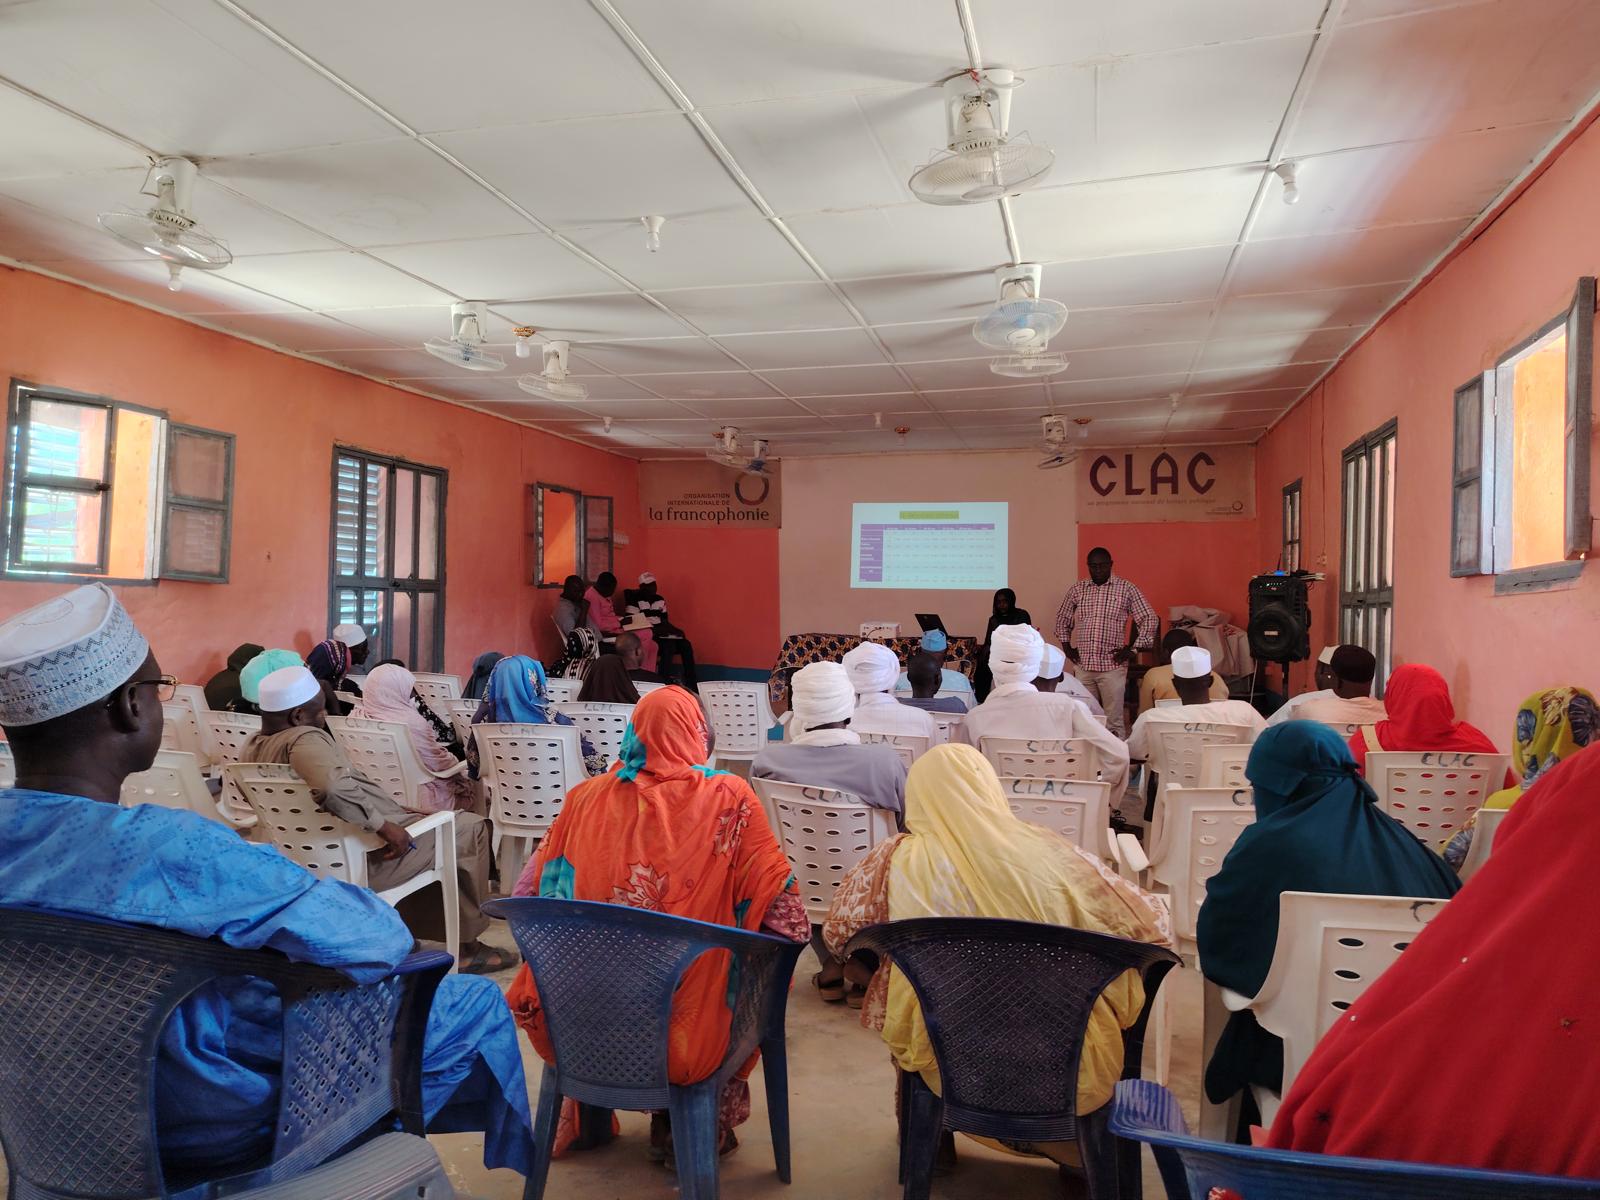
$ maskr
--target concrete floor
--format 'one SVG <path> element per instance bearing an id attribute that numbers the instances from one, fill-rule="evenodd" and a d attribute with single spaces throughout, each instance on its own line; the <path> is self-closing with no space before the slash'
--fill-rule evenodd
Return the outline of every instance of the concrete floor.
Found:
<path id="1" fill-rule="evenodd" d="M 899 1196 L 893 1069 L 879 1035 L 859 1026 L 859 1012 L 821 1002 L 808 982 L 818 966 L 809 948 L 801 957 L 787 1012 L 793 1183 L 786 1187 L 775 1176 L 760 1069 L 752 1077 L 752 1118 L 739 1129 L 740 1147 L 721 1163 L 722 1196 L 729 1200 L 760 1197 L 793 1200 L 886 1200 Z M 648 1116 L 622 1113 L 622 1137 L 606 1148 L 570 1156 L 552 1165 L 546 1193 L 550 1200 L 668 1200 L 677 1193 L 673 1173 L 647 1160 Z M 1009 1156 L 957 1139 L 959 1165 L 952 1174 L 936 1178 L 932 1192 L 936 1200 L 1058 1200 L 1067 1195 L 1053 1163 Z M 1198 1091 L 1201 1004 L 1197 972 L 1177 969 L 1169 977 L 1175 1035 L 1169 1081 L 1194 1125 Z M 433 1137 L 459 1195 L 487 1200 L 515 1200 L 522 1195 L 522 1177 L 508 1170 L 486 1171 L 481 1162 L 481 1137 L 463 1134 Z M 536 1097 L 542 1065 L 523 1038 L 523 1057 L 531 1091 Z M 1145 1195 L 1156 1199 L 1165 1195 L 1146 1151 Z M 1154 1054 L 1145 1054 L 1147 1074 Z"/>

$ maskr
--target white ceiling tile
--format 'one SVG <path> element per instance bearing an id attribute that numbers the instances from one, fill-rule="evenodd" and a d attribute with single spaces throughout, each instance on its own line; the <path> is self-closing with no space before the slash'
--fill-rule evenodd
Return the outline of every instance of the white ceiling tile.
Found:
<path id="1" fill-rule="evenodd" d="M 373 247 L 371 255 L 464 298 L 507 302 L 613 290 L 618 286 L 612 277 L 592 266 L 544 234 L 534 232 L 494 237 Z"/>
<path id="2" fill-rule="evenodd" d="M 753 374 L 741 371 L 723 371 L 629 376 L 630 380 L 663 396 L 692 403 L 695 399 L 719 397 L 759 397 L 772 396 L 777 394 Z"/>
<path id="3" fill-rule="evenodd" d="M 1286 150 L 1293 156 L 1474 129 L 1567 119 L 1600 87 L 1600 6 L 1586 0 L 1496 0 L 1492 3 L 1454 6 L 1392 19 L 1336 28 Z"/>
<path id="4" fill-rule="evenodd" d="M 1043 290 L 1045 295 L 1062 301 L 1072 308 L 1120 307 L 1211 299 L 1218 292 L 1232 249 L 1230 245 L 1044 265 Z"/>
<path id="5" fill-rule="evenodd" d="M 510 125 L 439 135 L 438 143 L 549 225 L 564 227 L 632 221 L 653 213 L 673 219 L 753 211 L 748 200 L 681 113 L 652 116 L 579 121 L 549 125 Z"/>
<path id="6" fill-rule="evenodd" d="M 714 343 L 700 337 L 679 337 L 584 343 L 580 358 L 607 371 L 628 374 L 734 370 L 738 365 Z"/>
<path id="7" fill-rule="evenodd" d="M 97 262 L 75 260 L 40 264 L 67 277 L 138 300 L 157 308 L 174 313 L 203 315 L 218 312 L 271 312 L 302 311 L 303 307 L 283 298 L 242 284 L 234 267 L 225 272 L 183 271 L 181 291 L 173 292 L 168 288 L 169 276 L 164 264 L 149 261 Z"/>
<path id="8" fill-rule="evenodd" d="M 419 349 L 338 350 L 322 353 L 319 357 L 376 376 L 417 381 L 443 380 L 461 382 L 464 387 L 469 379 L 484 383 L 477 372 L 451 371 L 447 364 Z M 503 388 L 505 376 L 498 373 L 491 382 L 497 388 Z"/>
<path id="9" fill-rule="evenodd" d="M 342 0 L 332 6 L 320 0 L 250 0 L 250 12 L 416 129 L 434 131 L 506 123 L 508 118 L 544 121 L 665 109 L 671 102 L 602 18 L 583 0 L 543 0 L 536 6 L 517 0 L 481 0 L 444 20 L 432 0 Z M 440 70 L 440 64 L 461 64 L 462 70 Z"/>
<path id="10" fill-rule="evenodd" d="M 946 270 L 962 271 L 987 264 L 992 268 L 1010 261 L 998 211 L 991 205 L 937 206 L 914 202 L 889 208 L 808 214 L 789 218 L 787 222 L 824 269 L 836 278 L 923 273 Z"/>
<path id="11" fill-rule="evenodd" d="M 905 380 L 895 367 L 881 363 L 873 364 L 777 369 L 770 369 L 764 374 L 769 381 L 787 395 L 798 398 L 819 397 L 835 395 L 852 395 L 874 392 L 891 393 L 905 389 Z"/>
<path id="12" fill-rule="evenodd" d="M 0 47 L 0 75 L 161 153 L 206 156 L 261 153 L 295 146 L 348 142 L 392 135 L 392 126 L 210 0 L 120 0 L 112 5 L 95 0 L 58 0 L 52 3 L 8 5 Z"/>
<path id="13" fill-rule="evenodd" d="M 1110 4 L 1063 4 L 1056 0 L 975 0 L 972 6 L 986 58 L 1020 67 L 1042 63 L 1130 56 L 1315 29 L 1325 7 L 1324 0 L 1232 0 L 1225 4 L 1197 4 L 1187 0 L 1123 0 Z"/>
<path id="14" fill-rule="evenodd" d="M 581 402 L 581 406 L 585 411 L 601 416 L 610 416 L 617 420 L 624 421 L 653 418 L 657 419 L 692 415 L 691 411 L 674 402 L 655 398 L 633 399 L 598 399 L 592 391 L 590 397 Z"/>
<path id="15" fill-rule="evenodd" d="M 897 425 L 925 425 L 930 421 L 931 410 L 921 408 L 916 410 L 900 411 L 887 411 L 880 414 L 830 414 L 827 418 L 828 425 L 838 429 L 853 432 L 886 429 L 892 431 Z M 948 414 L 940 414 L 936 419 L 946 424 L 951 424 Z M 881 421 L 874 418 L 881 414 Z"/>
<path id="16" fill-rule="evenodd" d="M 762 334 L 724 335 L 718 339 L 719 344 L 755 369 L 817 365 L 835 365 L 882 362 L 883 354 L 872 338 L 858 328 Z"/>
<path id="17" fill-rule="evenodd" d="M 961 411 L 948 411 L 941 414 L 944 420 L 954 428 L 978 430 L 1027 426 L 1038 436 L 1040 429 L 1040 419 L 1050 411 L 1039 406 L 1028 406 L 1001 409 L 997 408 Z"/>
<path id="18" fill-rule="evenodd" d="M 955 388 L 973 388 L 1002 387 L 1017 381 L 996 374 L 989 368 L 996 356 L 991 355 L 939 361 L 903 363 L 902 368 L 918 388 L 926 390 L 947 390 Z M 974 342 L 974 349 L 982 349 Z"/>
<path id="19" fill-rule="evenodd" d="M 105 252 L 102 244 L 107 242 L 120 249 L 121 245 L 96 226 L 64 218 L 56 213 L 39 209 L 0 193 L 0 254 L 20 261 L 44 263 L 72 259 L 94 261 Z"/>
<path id="20" fill-rule="evenodd" d="M 218 313 L 203 318 L 210 324 L 300 353 L 316 354 L 331 350 L 368 349 L 389 349 L 395 346 L 391 341 L 345 323 L 325 314 L 311 313 L 250 313 L 224 314 Z"/>
<path id="21" fill-rule="evenodd" d="M 0 179 L 48 176 L 142 166 L 146 159 L 138 148 L 105 131 L 62 112 L 19 91 L 0 86 Z"/>
<path id="22" fill-rule="evenodd" d="M 841 280 L 839 286 L 873 326 L 908 323 L 922 323 L 963 318 L 969 323 L 995 304 L 996 293 L 992 266 L 969 271 Z"/>
<path id="23" fill-rule="evenodd" d="M 1207 414 L 1211 416 L 1231 416 L 1243 413 L 1257 413 L 1265 411 L 1285 411 L 1297 401 L 1304 389 L 1298 388 L 1282 388 L 1183 397 L 1178 413 L 1185 417 L 1195 414 Z"/>
<path id="24" fill-rule="evenodd" d="M 978 346 L 972 335 L 972 320 L 964 318 L 953 320 L 881 325 L 874 326 L 874 331 L 888 347 L 897 361 L 926 361 L 972 356 Z"/>
<path id="25" fill-rule="evenodd" d="M 1064 382 L 1140 377 L 1180 372 L 1190 368 L 1202 344 L 1197 343 L 1168 343 L 1130 347 L 1089 348 L 1068 353 L 1068 371 L 1051 379 Z"/>
<path id="26" fill-rule="evenodd" d="M 831 418 L 860 415 L 870 418 L 872 414 L 917 411 L 927 413 L 928 407 L 919 396 L 911 392 L 847 396 L 814 397 L 804 400 L 805 406 L 813 411 Z"/>
<path id="27" fill-rule="evenodd" d="M 447 319 L 451 297 L 394 269 L 353 252 L 312 252 L 236 258 L 224 273 L 229 279 L 299 304 L 304 307 L 326 309 L 440 303 Z"/>
<path id="28" fill-rule="evenodd" d="M 1348 288 L 1273 294 L 1230 296 L 1220 302 L 1213 332 L 1216 337 L 1232 337 L 1252 334 L 1291 333 L 1302 330 L 1345 325 L 1368 326 L 1404 291 L 1405 283 L 1384 283 Z"/>
<path id="29" fill-rule="evenodd" d="M 683 401 L 684 406 L 713 421 L 739 423 L 747 420 L 777 417 L 801 417 L 810 415 L 793 401 L 782 397 L 732 398 L 731 399 L 699 398 Z"/>
<path id="30" fill-rule="evenodd" d="M 1294 333 L 1281 333 L 1255 337 L 1211 341 L 1205 347 L 1195 366 L 1199 371 L 1235 367 L 1275 366 L 1301 362 L 1324 362 L 1340 356 L 1354 341 L 1361 331 L 1353 326 L 1332 329 Z"/>
<path id="31" fill-rule="evenodd" d="M 207 175 L 251 198 L 355 246 L 391 245 L 411 241 L 435 241 L 527 232 L 527 221 L 424 146 L 408 139 L 395 139 L 220 160 L 206 165 Z"/>
<path id="32" fill-rule="evenodd" d="M 650 392 L 616 376 L 606 375 L 585 375 L 574 380 L 586 388 L 589 394 L 582 404 L 602 412 L 601 406 L 611 402 L 636 402 L 642 404 L 664 404 Z M 515 360 L 518 374 L 528 373 L 537 366 L 537 360 L 530 364 L 525 360 Z"/>
<path id="33" fill-rule="evenodd" d="M 1242 248 L 1229 289 L 1237 295 L 1347 287 L 1415 278 L 1433 258 L 1442 252 L 1466 224 L 1464 219 L 1306 237 L 1247 242 Z"/>
<path id="34" fill-rule="evenodd" d="M 652 289 L 815 280 L 816 276 L 785 238 L 757 212 L 747 212 L 666 222 L 660 232 L 661 248 L 653 252 L 646 247 L 646 231 L 638 217 L 605 225 L 574 227 L 564 230 L 565 235 L 642 288 Z"/>
<path id="35" fill-rule="evenodd" d="M 1186 396 L 1226 393 L 1244 390 L 1259 390 L 1307 387 L 1328 369 L 1328 362 L 1304 362 L 1283 366 L 1239 367 L 1198 370 L 1191 377 L 1185 391 Z"/>
<path id="36" fill-rule="evenodd" d="M 1047 385 L 1050 401 L 1059 408 L 1077 405 L 1106 403 L 1168 397 L 1181 392 L 1187 376 L 1179 373 L 1162 375 L 1096 380 L 1071 380 Z"/>
<path id="37" fill-rule="evenodd" d="M 1068 352 L 1106 347 L 1136 346 L 1203 340 L 1209 327 L 1213 303 L 1208 300 L 1144 306 L 1080 309 L 1071 312 L 1063 331 L 1053 340 L 1052 349 Z"/>
<path id="38" fill-rule="evenodd" d="M 495 311 L 515 324 L 535 326 L 544 336 L 576 342 L 679 336 L 687 332 L 682 324 L 647 301 L 629 292 L 591 295 L 574 295 L 553 299 L 495 305 Z M 584 352 L 583 345 L 574 345 L 575 351 Z"/>
<path id="39" fill-rule="evenodd" d="M 936 390 L 931 389 L 924 392 L 928 404 L 936 411 L 976 411 L 986 409 L 1001 410 L 1048 405 L 1050 397 L 1043 384 L 1036 382 L 1018 382 L 1001 386 L 979 387 L 964 387 Z"/>
<path id="40" fill-rule="evenodd" d="M 591 411 L 586 401 L 584 405 L 564 404 L 539 401 L 524 393 L 520 393 L 520 398 L 483 400 L 473 401 L 486 411 L 521 421 L 548 421 L 571 420 L 580 415 L 586 416 Z"/>
<path id="41" fill-rule="evenodd" d="M 1260 181 L 1258 169 L 1227 168 L 1051 188 L 1024 193 L 1013 202 L 1013 212 L 1023 234 L 1024 252 L 1033 260 L 1049 262 L 1232 243 L 1237 239 Z"/>
<path id="42" fill-rule="evenodd" d="M 657 299 L 711 335 L 793 330 L 846 328 L 856 324 L 848 309 L 844 307 L 824 283 L 817 282 L 730 288 L 709 288 L 653 292 Z"/>
<path id="43" fill-rule="evenodd" d="M 449 337 L 451 330 L 449 303 L 440 304 L 329 310 L 326 315 L 355 328 L 373 335 L 385 342 L 412 348 L 427 339 Z M 490 342 L 511 343 L 510 324 L 490 313 L 486 334 Z"/>

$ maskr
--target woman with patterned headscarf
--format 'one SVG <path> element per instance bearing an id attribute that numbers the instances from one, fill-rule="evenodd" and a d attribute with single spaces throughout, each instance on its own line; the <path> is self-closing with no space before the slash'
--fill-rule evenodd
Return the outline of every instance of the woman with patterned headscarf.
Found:
<path id="1" fill-rule="evenodd" d="M 518 895 L 608 902 L 807 941 L 811 928 L 789 865 L 749 784 L 737 776 L 705 767 L 711 737 L 701 706 L 691 694 L 675 686 L 652 691 L 636 706 L 616 768 L 573 789 L 513 892 Z M 685 973 L 675 993 L 669 1030 L 668 1075 L 673 1084 L 692 1084 L 712 1075 L 728 1050 L 730 1016 L 727 955 L 703 955 Z M 533 978 L 524 964 L 506 999 L 540 1056 L 551 1062 L 553 1049 Z M 608 1113 L 565 1101 L 556 1152 L 608 1142 L 615 1128 Z M 756 1062 L 754 1055 L 729 1084 L 718 1109 L 722 1154 L 736 1146 L 733 1128 L 749 1117 L 748 1077 Z M 665 1114 L 656 1114 L 652 1124 L 652 1149 L 664 1157 L 671 1138 Z"/>
<path id="2" fill-rule="evenodd" d="M 544 668 L 538 660 L 521 654 L 500 659 L 493 669 L 485 695 L 471 721 L 472 725 L 487 723 L 554 724 L 571 727 L 574 723 L 568 716 L 555 710 L 549 696 Z M 580 745 L 587 772 L 591 776 L 603 773 L 608 765 L 605 755 L 598 751 L 586 735 L 580 735 Z M 469 737 L 466 748 L 470 776 L 478 779 L 481 765 L 475 738 Z"/>

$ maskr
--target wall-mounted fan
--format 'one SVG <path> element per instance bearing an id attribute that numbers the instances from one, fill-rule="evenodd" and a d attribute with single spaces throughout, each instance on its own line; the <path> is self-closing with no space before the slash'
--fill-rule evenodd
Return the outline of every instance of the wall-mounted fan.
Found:
<path id="1" fill-rule="evenodd" d="M 1040 469 L 1056 469 L 1074 462 L 1079 455 L 1079 448 L 1073 444 L 1074 439 L 1081 440 L 1086 438 L 1090 418 L 1074 418 L 1072 424 L 1076 427 L 1069 431 L 1067 419 L 1052 414 L 1041 418 L 1043 440 L 1041 447 L 1046 456 L 1036 465 Z"/>
<path id="2" fill-rule="evenodd" d="M 543 345 L 543 369 L 541 373 L 519 376 L 517 383 L 524 391 L 547 400 L 568 402 L 584 400 L 588 394 L 585 386 L 568 379 L 568 356 L 570 344 L 564 340 L 554 340 Z"/>
<path id="3" fill-rule="evenodd" d="M 734 468 L 746 474 L 766 477 L 767 470 L 769 443 L 761 439 L 754 440 L 747 451 L 741 448 L 737 427 L 724 426 L 713 435 L 718 445 L 706 452 L 706 458 Z"/>
<path id="4" fill-rule="evenodd" d="M 1067 369 L 1068 361 L 1063 354 L 1042 351 L 1012 355 L 991 360 L 990 370 L 997 375 L 1016 378 L 1039 378 L 1061 373 Z"/>
<path id="5" fill-rule="evenodd" d="M 421 347 L 434 356 L 461 368 L 483 372 L 504 370 L 505 362 L 500 356 L 482 348 L 487 329 L 487 305 L 483 302 L 457 302 L 451 306 L 451 334 L 448 339 L 434 338 L 423 342 Z"/>
<path id="6" fill-rule="evenodd" d="M 155 197 L 156 203 L 143 213 L 128 209 L 98 214 L 99 225 L 118 240 L 165 262 L 169 271 L 169 290 L 181 290 L 180 271 L 186 267 L 202 270 L 218 270 L 232 263 L 232 255 L 226 244 L 198 225 L 190 214 L 194 182 L 199 172 L 195 163 L 185 158 L 171 157 L 153 160 L 139 194 Z"/>
<path id="7" fill-rule="evenodd" d="M 980 76 L 968 71 L 945 81 L 943 94 L 947 131 L 946 149 L 910 176 L 909 187 L 918 198 L 931 204 L 950 205 L 989 201 L 1036 186 L 1047 175 L 1054 161 L 1053 151 L 1028 140 L 1026 136 L 1009 134 L 1011 92 L 1023 82 L 1010 70 L 991 67 Z"/>
<path id="8" fill-rule="evenodd" d="M 1064 303 L 1041 296 L 1042 268 L 1039 264 L 1018 264 L 1000 267 L 995 271 L 998 296 L 996 305 L 973 324 L 973 337 L 984 346 L 1016 355 L 1042 353 L 1050 340 L 1064 327 L 1068 311 Z"/>

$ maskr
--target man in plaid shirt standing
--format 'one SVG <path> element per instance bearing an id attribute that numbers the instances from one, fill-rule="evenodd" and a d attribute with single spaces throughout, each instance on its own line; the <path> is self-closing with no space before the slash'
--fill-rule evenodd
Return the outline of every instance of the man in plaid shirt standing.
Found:
<path id="1" fill-rule="evenodd" d="M 1108 550 L 1097 547 L 1086 556 L 1090 579 L 1077 581 L 1068 591 L 1056 615 L 1056 634 L 1064 650 L 1077 667 L 1076 677 L 1101 699 L 1111 731 L 1119 737 L 1126 737 L 1125 696 L 1128 663 L 1134 659 L 1135 651 L 1152 647 L 1158 618 L 1151 607 L 1133 583 L 1112 574 L 1113 560 Z M 1137 629 L 1131 641 L 1127 637 L 1130 619 Z"/>

